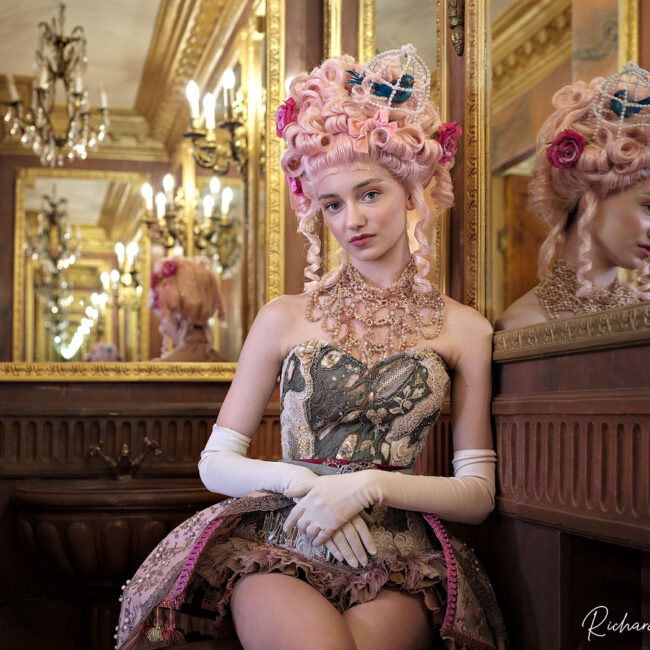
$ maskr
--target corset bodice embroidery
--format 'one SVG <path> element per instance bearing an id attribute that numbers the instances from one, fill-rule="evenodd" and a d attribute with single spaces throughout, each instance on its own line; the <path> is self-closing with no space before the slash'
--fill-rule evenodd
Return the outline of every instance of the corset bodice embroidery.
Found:
<path id="1" fill-rule="evenodd" d="M 446 364 L 439 354 L 427 348 L 421 348 L 396 354 L 369 367 L 346 352 L 324 341 L 311 340 L 296 345 L 285 358 L 281 374 L 281 424 L 283 457 L 292 459 L 311 458 L 336 458 L 412 467 L 438 417 L 446 394 L 449 376 Z"/>

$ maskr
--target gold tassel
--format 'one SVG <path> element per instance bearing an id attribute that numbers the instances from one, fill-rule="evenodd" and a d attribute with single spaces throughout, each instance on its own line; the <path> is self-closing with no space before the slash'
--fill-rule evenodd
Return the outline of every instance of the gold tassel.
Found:
<path id="1" fill-rule="evenodd" d="M 163 639 L 162 628 L 160 622 L 160 611 L 158 607 L 156 609 L 156 621 L 155 625 L 147 633 L 147 638 L 149 642 L 154 643 L 160 643 Z"/>

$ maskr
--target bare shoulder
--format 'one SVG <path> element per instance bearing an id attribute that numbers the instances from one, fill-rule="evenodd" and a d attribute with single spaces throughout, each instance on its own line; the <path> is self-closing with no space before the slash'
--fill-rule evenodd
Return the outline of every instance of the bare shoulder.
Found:
<path id="1" fill-rule="evenodd" d="M 523 327 L 547 321 L 546 315 L 542 309 L 535 293 L 535 289 L 531 289 L 513 303 L 500 315 L 495 324 L 495 330 L 499 330 Z"/>
<path id="2" fill-rule="evenodd" d="M 274 299 L 265 304 L 259 311 L 248 335 L 247 339 L 260 340 L 277 348 L 278 355 L 282 357 L 295 338 L 295 324 L 304 319 L 306 300 L 305 294 L 297 295 L 284 295 Z"/>
<path id="3" fill-rule="evenodd" d="M 450 332 L 463 338 L 470 337 L 481 340 L 490 339 L 493 332 L 492 326 L 488 320 L 474 308 L 458 302 L 449 297 L 445 296 L 445 320 Z"/>

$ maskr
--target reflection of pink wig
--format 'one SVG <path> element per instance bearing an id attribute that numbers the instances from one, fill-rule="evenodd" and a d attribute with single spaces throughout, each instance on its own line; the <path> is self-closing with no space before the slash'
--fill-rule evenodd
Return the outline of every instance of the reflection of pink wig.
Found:
<path id="1" fill-rule="evenodd" d="M 413 254 L 419 268 L 414 281 L 417 290 L 425 292 L 432 288 L 426 277 L 430 268 L 427 256 L 430 251 L 425 232 L 429 222 L 430 213 L 424 197 L 424 188 L 433 181 L 430 194 L 437 204 L 444 208 L 452 206 L 453 196 L 448 166 L 439 162 L 443 155 L 441 144 L 432 137 L 440 121 L 436 107 L 428 100 L 418 122 L 409 122 L 407 114 L 397 109 L 390 109 L 388 122 L 397 122 L 398 127 L 392 137 L 384 127 L 375 128 L 368 133 L 368 153 L 355 151 L 355 138 L 348 133 L 348 118 L 363 120 L 371 117 L 378 110 L 375 105 L 363 103 L 351 95 L 348 70 L 361 72 L 362 68 L 348 55 L 327 60 L 308 74 L 302 74 L 292 81 L 290 93 L 299 110 L 297 120 L 283 129 L 287 147 L 280 162 L 287 178 L 300 178 L 303 195 L 292 194 L 292 205 L 296 209 L 299 221 L 299 230 L 310 242 L 305 273 L 309 281 L 305 285 L 306 290 L 318 289 L 320 282 L 317 273 L 321 264 L 321 242 L 317 233 L 319 205 L 315 195 L 314 182 L 323 170 L 360 161 L 372 161 L 390 172 L 412 195 L 421 218 L 415 226 L 415 237 L 420 246 Z M 323 278 L 322 286 L 330 286 L 337 282 L 348 261 L 346 254 L 341 251 L 341 266 Z"/>
<path id="2" fill-rule="evenodd" d="M 152 281 L 155 277 L 155 287 L 152 286 L 152 305 L 160 318 L 174 323 L 181 328 L 191 325 L 205 327 L 215 311 L 223 318 L 223 308 L 215 277 L 209 267 L 209 263 L 203 258 L 193 258 L 175 257 L 158 260 L 155 265 Z"/>
<path id="3" fill-rule="evenodd" d="M 589 84 L 579 81 L 560 89 L 554 96 L 552 102 L 556 110 L 544 123 L 538 135 L 536 160 L 529 191 L 531 211 L 544 220 L 551 229 L 540 250 L 538 271 L 540 280 L 549 269 L 564 243 L 567 229 L 571 224 L 568 216 L 576 212 L 581 198 L 583 211 L 577 224 L 580 241 L 577 275 L 582 287 L 578 294 L 588 293 L 593 286 L 583 275 L 591 269 L 591 264 L 586 255 L 590 249 L 593 232 L 593 224 L 600 201 L 609 195 L 626 189 L 650 177 L 650 129 L 646 126 L 627 127 L 619 136 L 616 122 L 599 121 L 597 126 L 593 110 L 603 78 L 595 78 Z M 585 137 L 586 145 L 575 167 L 564 169 L 551 165 L 546 154 L 547 148 L 557 135 L 567 129 L 574 130 Z M 650 264 L 646 263 L 637 269 L 639 292 L 644 297 L 650 294 Z"/>

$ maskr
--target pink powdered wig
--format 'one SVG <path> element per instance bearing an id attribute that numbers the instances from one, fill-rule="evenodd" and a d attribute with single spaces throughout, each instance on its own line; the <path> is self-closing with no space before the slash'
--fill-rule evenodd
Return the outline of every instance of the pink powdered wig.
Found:
<path id="1" fill-rule="evenodd" d="M 151 291 L 149 303 L 159 317 L 179 330 L 186 330 L 190 327 L 204 327 L 209 335 L 208 321 L 216 311 L 221 319 L 224 315 L 224 309 L 215 276 L 209 267 L 209 262 L 203 258 L 174 257 L 157 260 L 152 273 Z"/>
<path id="2" fill-rule="evenodd" d="M 540 249 L 538 271 L 540 280 L 551 266 L 563 245 L 570 222 L 569 215 L 575 215 L 580 203 L 580 210 L 577 225 L 580 240 L 577 276 L 582 286 L 578 293 L 583 296 L 593 290 L 593 284 L 583 276 L 591 269 L 591 263 L 586 256 L 591 247 L 593 225 L 600 201 L 609 195 L 625 190 L 650 177 L 650 128 L 646 125 L 634 125 L 634 118 L 627 120 L 626 128 L 621 131 L 623 120 L 614 116 L 609 105 L 609 96 L 601 92 L 602 77 L 597 77 L 588 84 L 578 81 L 559 90 L 554 96 L 552 101 L 555 111 L 544 123 L 538 135 L 536 159 L 529 191 L 530 210 L 550 226 L 550 232 Z M 584 137 L 584 149 L 570 166 L 553 165 L 554 157 L 548 153 L 549 147 L 561 133 L 568 130 Z M 646 299 L 650 297 L 650 263 L 644 263 L 637 271 L 639 285 L 638 294 Z M 594 112 L 595 105 L 611 115 L 613 119 L 598 119 Z"/>
<path id="3" fill-rule="evenodd" d="M 430 269 L 428 258 L 430 248 L 425 233 L 429 223 L 430 213 L 424 197 L 424 188 L 430 186 L 431 197 L 442 209 L 453 205 L 452 185 L 448 165 L 441 162 L 445 153 L 439 141 L 433 138 L 440 123 L 438 111 L 432 102 L 427 101 L 424 110 L 415 121 L 394 105 L 379 116 L 376 106 L 351 95 L 348 69 L 361 73 L 362 69 L 349 55 L 326 60 L 310 73 L 297 76 L 291 84 L 290 95 L 298 109 L 295 121 L 283 125 L 283 133 L 287 146 L 281 161 L 282 168 L 289 181 L 299 180 L 301 193 L 292 192 L 291 201 L 299 220 L 299 230 L 309 241 L 307 259 L 305 291 L 335 285 L 348 262 L 347 255 L 341 250 L 341 265 L 321 279 L 317 274 L 321 266 L 321 240 L 318 234 L 319 205 L 316 198 L 314 182 L 323 170 L 354 163 L 372 161 L 388 171 L 412 194 L 420 219 L 416 224 L 414 235 L 420 247 L 413 253 L 418 269 L 414 282 L 416 291 L 426 292 L 432 289 L 426 277 Z M 358 125 L 373 119 L 372 129 L 362 129 L 363 147 L 359 142 Z M 361 87 L 369 94 L 371 90 L 365 84 Z"/>

